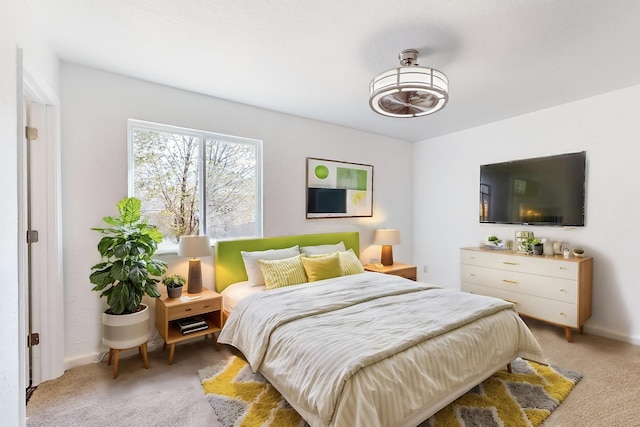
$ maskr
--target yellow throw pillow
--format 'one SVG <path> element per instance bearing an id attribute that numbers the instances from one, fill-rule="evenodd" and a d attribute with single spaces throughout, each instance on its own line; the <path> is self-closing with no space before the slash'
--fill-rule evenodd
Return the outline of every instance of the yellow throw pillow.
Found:
<path id="1" fill-rule="evenodd" d="M 289 286 L 307 282 L 307 279 L 300 255 L 294 257 L 278 260 L 258 260 L 265 282 L 265 286 L 267 290 Z"/>
<path id="2" fill-rule="evenodd" d="M 346 251 L 338 252 L 338 255 L 343 275 L 350 275 L 355 274 L 364 273 L 364 269 L 359 259 L 354 252 L 352 248 Z"/>
<path id="3" fill-rule="evenodd" d="M 310 282 L 342 276 L 343 274 L 337 252 L 332 254 L 320 257 L 306 258 L 308 257 L 301 257 L 302 262 L 309 282 Z"/>

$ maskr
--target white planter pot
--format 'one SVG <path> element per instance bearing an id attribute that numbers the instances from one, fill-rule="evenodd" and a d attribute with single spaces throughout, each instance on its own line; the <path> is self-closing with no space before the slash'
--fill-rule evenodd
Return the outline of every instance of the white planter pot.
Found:
<path id="1" fill-rule="evenodd" d="M 127 349 L 137 347 L 148 341 L 150 337 L 150 311 L 147 305 L 142 304 L 144 309 L 136 313 L 116 315 L 103 313 L 103 332 L 102 343 L 111 349 Z"/>

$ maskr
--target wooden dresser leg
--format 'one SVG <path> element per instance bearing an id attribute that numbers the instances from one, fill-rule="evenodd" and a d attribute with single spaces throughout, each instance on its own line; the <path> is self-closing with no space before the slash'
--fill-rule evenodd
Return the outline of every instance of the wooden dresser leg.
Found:
<path id="1" fill-rule="evenodd" d="M 567 342 L 571 343 L 572 341 L 571 329 L 569 327 L 565 327 L 565 334 L 567 341 Z"/>
<path id="2" fill-rule="evenodd" d="M 584 333 L 584 326 L 580 326 L 579 329 L 579 333 L 582 334 Z"/>
<path id="3" fill-rule="evenodd" d="M 512 366 L 510 362 L 508 365 L 507 363 L 507 370 L 510 375 L 512 372 Z"/>
<path id="4" fill-rule="evenodd" d="M 109 366 L 110 366 L 112 361 L 113 349 L 110 348 L 109 350 L 108 365 Z"/>
<path id="5" fill-rule="evenodd" d="M 119 355 L 120 350 L 116 349 L 113 349 L 113 353 L 114 357 L 113 362 L 113 379 L 116 379 L 118 375 Z"/>

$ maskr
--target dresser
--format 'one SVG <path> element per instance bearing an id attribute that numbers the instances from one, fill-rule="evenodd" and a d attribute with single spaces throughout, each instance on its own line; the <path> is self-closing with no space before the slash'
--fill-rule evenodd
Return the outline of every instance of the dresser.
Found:
<path id="1" fill-rule="evenodd" d="M 541 320 L 564 327 L 567 342 L 571 342 L 571 328 L 578 329 L 582 334 L 584 323 L 591 317 L 592 303 L 592 290 L 593 258 L 589 257 L 578 258 L 572 257 L 566 259 L 561 256 L 541 256 L 518 254 L 513 252 L 478 248 L 461 248 L 461 287 L 463 291 L 500 298 L 514 303 L 519 314 Z"/>

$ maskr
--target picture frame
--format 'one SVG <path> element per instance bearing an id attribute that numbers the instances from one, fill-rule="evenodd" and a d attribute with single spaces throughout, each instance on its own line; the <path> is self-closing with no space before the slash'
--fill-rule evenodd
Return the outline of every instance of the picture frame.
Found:
<path id="1" fill-rule="evenodd" d="M 373 217 L 373 166 L 364 164 L 308 157 L 306 157 L 306 219 L 331 218 Z"/>

